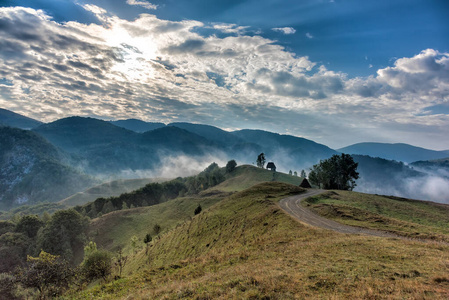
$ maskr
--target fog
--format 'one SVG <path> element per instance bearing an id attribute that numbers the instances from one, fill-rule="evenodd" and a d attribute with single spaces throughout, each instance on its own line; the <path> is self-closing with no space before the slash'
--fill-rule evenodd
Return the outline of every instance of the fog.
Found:
<path id="1" fill-rule="evenodd" d="M 221 167 L 225 166 L 227 162 L 227 159 L 225 155 L 220 153 L 213 154 L 200 157 L 198 157 L 183 155 L 169 155 L 161 158 L 161 162 L 159 166 L 152 169 L 144 169 L 136 170 L 126 169 L 115 175 L 119 178 L 125 179 L 144 178 L 172 178 L 193 176 L 199 173 L 212 163 L 215 162 Z"/>
<path id="2" fill-rule="evenodd" d="M 420 200 L 425 200 L 448 204 L 449 204 L 449 179 L 433 175 L 427 175 L 425 176 L 415 177 L 392 180 L 391 184 L 381 184 L 378 182 L 367 182 L 362 179 L 357 181 L 357 186 L 354 191 L 380 195 L 395 196 Z"/>

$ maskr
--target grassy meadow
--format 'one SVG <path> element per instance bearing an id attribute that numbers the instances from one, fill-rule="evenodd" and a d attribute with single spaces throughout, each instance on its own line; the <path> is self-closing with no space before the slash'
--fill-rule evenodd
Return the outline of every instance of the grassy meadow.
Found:
<path id="1" fill-rule="evenodd" d="M 361 227 L 388 231 L 404 237 L 419 239 L 426 239 L 447 242 L 449 242 L 449 205 L 416 200 L 367 194 L 345 191 L 330 191 L 323 194 L 307 199 L 303 204 L 323 216 L 344 224 Z"/>
<path id="2" fill-rule="evenodd" d="M 449 295 L 449 245 L 436 242 L 342 234 L 304 225 L 288 216 L 278 207 L 277 202 L 284 197 L 302 192 L 301 188 L 283 183 L 262 183 L 224 198 L 220 201 L 211 200 L 211 206 L 193 218 L 189 217 L 162 232 L 159 238 L 153 239 L 148 250 L 141 244 L 141 249 L 133 254 L 125 268 L 125 275 L 121 278 L 81 291 L 74 290 L 64 298 L 71 299 L 291 299 L 447 299 Z M 174 209 L 177 199 L 160 205 L 167 205 L 160 212 Z M 111 232 L 111 236 L 129 233 Z M 191 210 L 197 203 L 185 208 Z"/>

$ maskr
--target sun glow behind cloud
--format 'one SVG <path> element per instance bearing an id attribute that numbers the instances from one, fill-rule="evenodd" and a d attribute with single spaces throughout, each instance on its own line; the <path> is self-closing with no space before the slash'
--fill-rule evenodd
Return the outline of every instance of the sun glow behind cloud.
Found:
<path id="1" fill-rule="evenodd" d="M 228 24 L 204 24 L 195 20 L 173 21 L 163 20 L 149 14 L 143 14 L 131 21 L 121 19 L 96 6 L 83 6 L 98 17 L 102 25 L 71 22 L 61 24 L 53 21 L 41 11 L 21 8 L 0 8 L 0 16 L 6 25 L 0 35 L 1 46 L 0 51 L 0 78 L 13 85 L 0 84 L 0 106 L 46 121 L 70 115 L 83 115 L 110 118 L 138 118 L 147 120 L 168 122 L 178 120 L 206 123 L 226 128 L 259 128 L 305 136 L 332 145 L 343 146 L 356 137 L 364 140 L 369 133 L 375 139 L 395 142 L 400 135 L 406 141 L 415 137 L 415 131 L 438 133 L 443 137 L 447 133 L 449 122 L 447 115 L 432 113 L 426 108 L 447 103 L 449 91 L 449 54 L 428 49 L 412 57 L 398 59 L 393 66 L 378 70 L 377 75 L 366 78 L 349 78 L 346 74 L 328 69 L 304 56 L 299 56 L 279 45 L 274 41 L 254 34 L 244 35 L 251 28 Z M 198 29 L 217 30 L 217 34 L 201 35 Z M 349 132 L 346 137 L 338 134 L 343 131 Z"/>

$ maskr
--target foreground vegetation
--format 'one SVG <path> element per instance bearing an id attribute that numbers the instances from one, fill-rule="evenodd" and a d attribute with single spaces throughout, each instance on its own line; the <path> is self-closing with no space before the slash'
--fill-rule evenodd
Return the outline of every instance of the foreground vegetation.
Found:
<path id="1" fill-rule="evenodd" d="M 404 237 L 420 239 L 427 239 L 439 241 L 449 242 L 449 205 L 423 201 L 400 198 L 342 191 L 331 191 L 326 193 L 307 199 L 304 204 L 322 216 L 329 218 L 344 224 L 361 227 L 388 231 Z"/>
<path id="2" fill-rule="evenodd" d="M 105 299 L 126 298 L 132 295 L 133 299 L 176 299 L 180 298 L 199 299 L 284 299 L 307 298 L 349 298 L 368 299 L 391 298 L 421 298 L 444 299 L 449 295 L 449 246 L 436 243 L 426 243 L 408 240 L 340 234 L 303 225 L 283 213 L 276 204 L 278 200 L 291 194 L 301 192 L 300 188 L 280 183 L 264 183 L 230 196 L 196 216 L 192 219 L 165 233 L 150 243 L 149 249 L 143 249 L 135 255 L 125 269 L 123 278 L 82 291 L 74 291 L 65 298 L 84 299 L 101 298 Z"/>

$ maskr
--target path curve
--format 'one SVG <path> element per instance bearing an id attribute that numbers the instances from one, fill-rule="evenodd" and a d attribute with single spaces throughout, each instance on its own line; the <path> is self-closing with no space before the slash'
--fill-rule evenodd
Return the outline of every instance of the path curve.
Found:
<path id="1" fill-rule="evenodd" d="M 280 207 L 286 212 L 298 220 L 304 223 L 312 226 L 336 231 L 341 233 L 369 235 L 381 237 L 402 238 L 400 236 L 387 232 L 368 229 L 344 225 L 321 216 L 301 205 L 301 201 L 312 196 L 318 195 L 326 192 L 325 190 L 313 189 L 308 189 L 306 193 L 295 195 L 282 199 L 279 203 Z"/>

